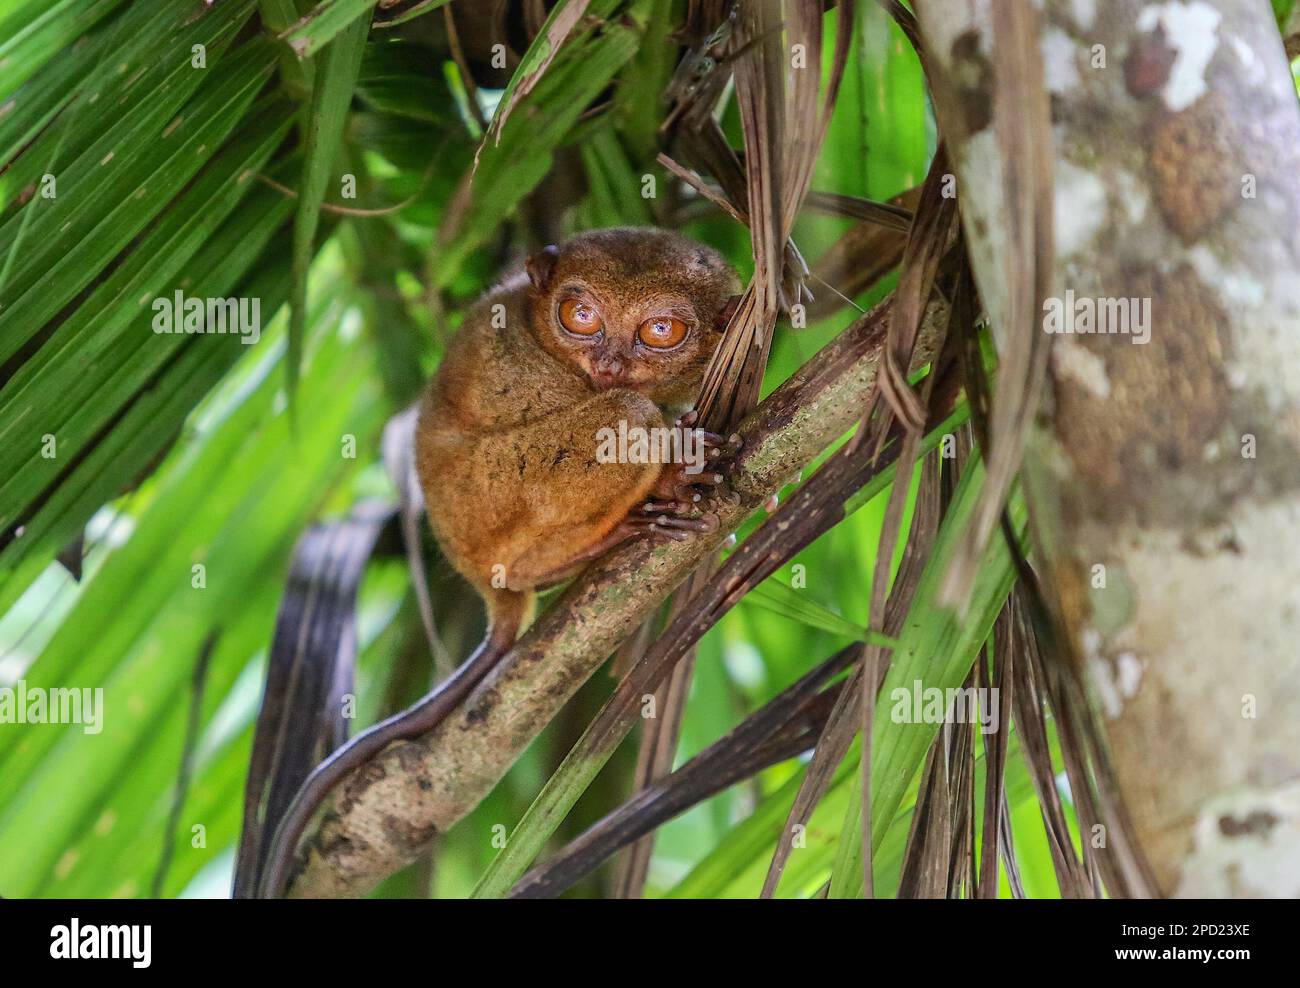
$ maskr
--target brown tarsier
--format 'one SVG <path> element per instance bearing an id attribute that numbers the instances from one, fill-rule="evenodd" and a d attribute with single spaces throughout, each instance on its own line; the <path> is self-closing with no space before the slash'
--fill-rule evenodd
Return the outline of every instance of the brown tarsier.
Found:
<path id="1" fill-rule="evenodd" d="M 694 425 L 694 413 L 674 419 L 693 401 L 736 300 L 737 276 L 718 253 L 676 233 L 646 228 L 620 228 L 587 232 L 532 256 L 470 308 L 423 400 L 416 437 L 416 462 L 431 525 L 445 556 L 484 599 L 489 620 L 485 640 L 456 673 L 410 709 L 368 729 L 330 757 L 310 775 L 278 828 L 263 878 L 262 895 L 281 894 L 302 832 L 328 791 L 390 743 L 428 733 L 450 713 L 513 644 L 537 591 L 566 579 L 622 541 L 647 534 L 682 539 L 717 524 L 698 510 L 740 442 L 693 430 L 710 468 L 599 455 L 602 435 L 633 430 L 682 430 Z"/>

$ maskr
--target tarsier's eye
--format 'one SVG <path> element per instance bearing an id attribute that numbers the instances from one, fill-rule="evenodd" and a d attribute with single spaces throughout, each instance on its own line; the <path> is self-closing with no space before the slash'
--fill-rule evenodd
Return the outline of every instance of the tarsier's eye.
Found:
<path id="1" fill-rule="evenodd" d="M 642 323 L 638 332 L 639 340 L 645 345 L 653 348 L 664 349 L 676 346 L 685 338 L 687 331 L 685 323 L 678 319 L 666 316 L 650 318 Z"/>
<path id="2" fill-rule="evenodd" d="M 561 323 L 566 330 L 577 335 L 589 336 L 598 333 L 602 327 L 601 319 L 595 308 L 591 305 L 578 299 L 568 299 L 560 304 L 559 315 Z"/>

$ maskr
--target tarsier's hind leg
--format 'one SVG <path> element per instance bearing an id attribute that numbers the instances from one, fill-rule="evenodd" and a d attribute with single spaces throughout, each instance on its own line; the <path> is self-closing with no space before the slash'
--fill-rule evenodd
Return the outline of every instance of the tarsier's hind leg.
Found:
<path id="1" fill-rule="evenodd" d="M 484 599 L 487 613 L 487 626 L 482 646 L 503 655 L 514 643 L 531 616 L 534 594 L 489 586 L 478 588 Z"/>

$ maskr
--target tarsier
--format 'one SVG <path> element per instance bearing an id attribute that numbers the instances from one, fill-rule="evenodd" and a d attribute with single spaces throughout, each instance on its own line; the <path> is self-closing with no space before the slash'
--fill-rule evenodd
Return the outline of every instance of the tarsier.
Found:
<path id="1" fill-rule="evenodd" d="M 451 677 L 411 708 L 361 733 L 318 767 L 300 790 L 274 837 L 262 883 L 263 895 L 280 895 L 306 824 L 332 787 L 391 743 L 428 733 L 447 717 L 511 646 L 528 616 L 536 591 L 573 576 L 593 559 L 628 539 L 646 535 L 683 539 L 717 525 L 698 506 L 725 479 L 722 469 L 740 441 L 699 432 L 711 468 L 697 474 L 681 463 L 613 462 L 597 455 L 600 433 L 621 426 L 648 430 L 692 427 L 695 413 L 676 418 L 693 400 L 736 301 L 737 275 L 717 252 L 675 233 L 647 228 L 621 228 L 588 232 L 535 254 L 470 308 L 423 400 L 416 436 L 416 462 L 431 525 L 445 556 L 485 601 L 489 626 L 483 643 Z"/>

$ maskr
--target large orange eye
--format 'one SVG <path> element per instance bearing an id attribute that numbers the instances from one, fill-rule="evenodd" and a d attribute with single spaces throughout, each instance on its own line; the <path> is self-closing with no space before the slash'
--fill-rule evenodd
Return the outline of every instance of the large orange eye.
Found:
<path id="1" fill-rule="evenodd" d="M 560 304 L 559 314 L 560 320 L 565 329 L 574 334 L 585 336 L 590 336 L 599 332 L 603 326 L 600 317 L 593 305 L 577 299 L 568 299 Z"/>
<path id="2" fill-rule="evenodd" d="M 686 337 L 687 325 L 678 319 L 667 316 L 659 316 L 647 320 L 641 324 L 637 335 L 643 344 L 653 348 L 664 349 L 676 346 Z"/>

